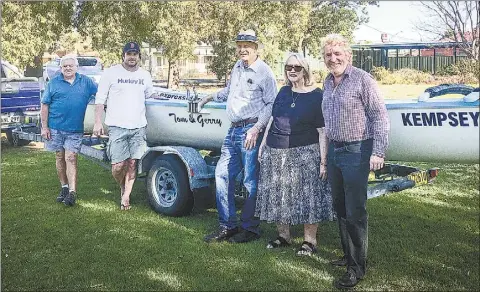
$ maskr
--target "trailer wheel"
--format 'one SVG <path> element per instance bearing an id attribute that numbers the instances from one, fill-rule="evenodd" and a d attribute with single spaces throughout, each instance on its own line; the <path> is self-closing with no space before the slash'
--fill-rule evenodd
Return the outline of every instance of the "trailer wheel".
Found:
<path id="1" fill-rule="evenodd" d="M 182 216 L 191 212 L 193 205 L 193 195 L 189 187 L 189 183 L 185 167 L 183 163 L 177 159 L 175 155 L 168 154 L 159 156 L 150 169 L 148 173 L 146 184 L 147 184 L 148 195 L 149 203 L 156 212 L 170 216 Z"/>
<path id="2" fill-rule="evenodd" d="M 10 130 L 6 132 L 7 139 L 10 144 L 11 145 L 16 147 L 19 146 L 23 146 L 28 145 L 31 141 L 29 140 L 19 139 L 18 135 L 14 135 L 11 130 Z"/>

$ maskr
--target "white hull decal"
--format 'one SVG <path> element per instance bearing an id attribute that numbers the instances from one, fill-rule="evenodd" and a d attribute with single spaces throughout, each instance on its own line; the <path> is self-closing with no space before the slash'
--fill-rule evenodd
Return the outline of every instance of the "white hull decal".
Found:
<path id="1" fill-rule="evenodd" d="M 169 113 L 168 115 L 172 117 L 175 123 L 193 123 L 191 124 L 197 123 L 201 125 L 201 127 L 204 127 L 205 125 L 210 126 L 217 125 L 222 128 L 222 120 L 220 119 L 214 119 L 204 118 L 201 114 L 196 117 L 192 114 L 191 113 L 188 117 L 178 116 L 174 113 Z"/>
<path id="2" fill-rule="evenodd" d="M 453 127 L 461 126 L 462 127 L 467 127 L 471 126 L 478 127 L 479 117 L 479 112 L 475 112 L 471 111 L 467 112 L 459 112 L 452 111 L 448 112 L 433 112 L 411 113 L 401 113 L 404 126 L 425 126 L 438 126 L 449 125 Z"/>

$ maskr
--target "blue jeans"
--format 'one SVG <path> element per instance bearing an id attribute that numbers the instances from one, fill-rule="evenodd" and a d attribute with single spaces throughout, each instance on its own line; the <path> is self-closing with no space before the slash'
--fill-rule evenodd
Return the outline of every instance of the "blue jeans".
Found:
<path id="1" fill-rule="evenodd" d="M 235 185 L 236 179 L 239 173 L 244 169 L 244 176 L 243 183 L 248 192 L 248 197 L 244 203 L 241 216 L 241 227 L 246 230 L 259 234 L 259 219 L 254 216 L 259 173 L 258 150 L 264 134 L 259 135 L 255 147 L 249 150 L 244 149 L 246 133 L 254 124 L 250 124 L 243 127 L 231 127 L 226 136 L 221 149 L 221 156 L 217 164 L 215 172 L 216 184 L 216 203 L 219 216 L 220 229 L 232 229 L 237 227 L 237 220 L 235 202 Z"/>
<path id="2" fill-rule="evenodd" d="M 358 278 L 363 278 L 366 272 L 366 263 L 368 244 L 368 216 L 366 208 L 368 181 L 368 177 L 370 170 L 369 160 L 372 153 L 373 143 L 372 139 L 356 142 L 351 142 L 346 145 L 334 145 L 334 142 L 330 142 L 328 154 L 328 176 L 331 185 L 334 202 L 334 206 L 338 219 L 341 242 L 344 254 L 347 259 L 347 265 L 348 269 L 353 270 Z"/>

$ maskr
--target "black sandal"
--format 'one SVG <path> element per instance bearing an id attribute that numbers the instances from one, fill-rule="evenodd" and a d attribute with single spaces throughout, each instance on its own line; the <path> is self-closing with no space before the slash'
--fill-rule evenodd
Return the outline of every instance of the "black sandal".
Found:
<path id="1" fill-rule="evenodd" d="M 303 241 L 301 246 L 297 251 L 296 255 L 299 256 L 311 256 L 315 253 L 317 252 L 317 248 L 311 243 L 306 241 Z"/>
<path id="2" fill-rule="evenodd" d="M 267 245 L 267 249 L 270 249 L 282 247 L 286 247 L 290 246 L 290 243 L 284 238 L 280 236 L 278 236 L 275 240 L 269 241 Z"/>

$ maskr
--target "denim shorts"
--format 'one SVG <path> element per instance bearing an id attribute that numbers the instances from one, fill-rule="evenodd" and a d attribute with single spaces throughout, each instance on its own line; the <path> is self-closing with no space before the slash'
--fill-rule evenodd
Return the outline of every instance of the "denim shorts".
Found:
<path id="1" fill-rule="evenodd" d="M 113 126 L 109 126 L 108 133 L 109 139 L 107 147 L 107 154 L 112 164 L 120 163 L 128 159 L 140 159 L 146 151 L 147 146 L 146 141 L 146 127 L 139 128 L 135 129 L 127 129 Z"/>
<path id="2" fill-rule="evenodd" d="M 46 150 L 56 152 L 64 151 L 65 150 L 77 153 L 80 151 L 83 137 L 83 133 L 71 132 L 63 131 L 54 129 L 50 129 L 51 136 L 51 140 L 45 140 L 44 146 Z"/>

